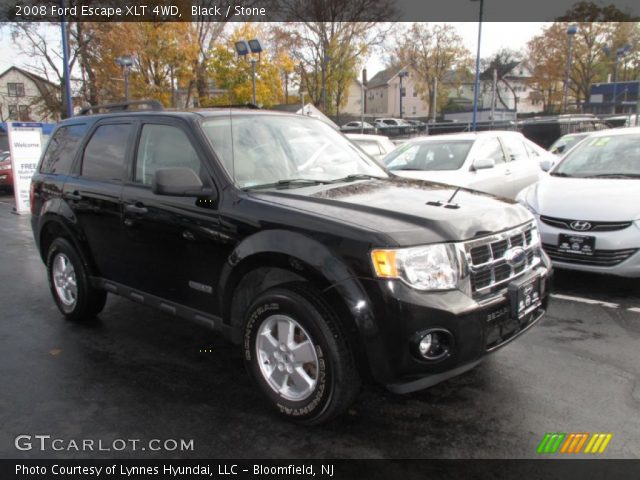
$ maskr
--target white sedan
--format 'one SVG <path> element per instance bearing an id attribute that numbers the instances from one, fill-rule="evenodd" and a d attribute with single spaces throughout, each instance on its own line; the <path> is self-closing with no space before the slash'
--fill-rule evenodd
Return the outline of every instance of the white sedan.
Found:
<path id="1" fill-rule="evenodd" d="M 624 128 L 595 132 L 575 147 L 542 179 L 519 194 L 517 200 L 537 217 L 544 249 L 556 267 L 561 268 L 611 274 L 627 277 L 640 277 L 640 128 Z"/>
<path id="2" fill-rule="evenodd" d="M 507 131 L 489 131 L 473 133 L 461 133 L 414 138 L 396 149 L 382 161 L 394 173 L 403 177 L 433 181 L 469 188 L 496 195 L 513 199 L 519 191 L 537 181 L 542 174 L 541 165 L 549 164 L 555 157 L 517 132 Z"/>
<path id="3" fill-rule="evenodd" d="M 380 161 L 388 154 L 396 148 L 396 146 L 388 137 L 380 135 L 358 134 L 352 134 L 348 133 L 346 135 L 349 140 L 354 143 L 376 160 Z"/>

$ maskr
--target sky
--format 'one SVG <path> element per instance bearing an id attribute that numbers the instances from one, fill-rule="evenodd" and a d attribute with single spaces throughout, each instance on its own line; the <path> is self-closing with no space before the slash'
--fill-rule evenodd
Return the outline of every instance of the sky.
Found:
<path id="1" fill-rule="evenodd" d="M 540 32 L 546 24 L 542 22 L 484 22 L 482 26 L 481 57 L 488 57 L 502 48 L 506 47 L 517 50 L 524 48 L 529 39 Z M 0 27 L 0 42 L 3 46 L 0 50 L 0 73 L 14 64 L 19 67 L 32 65 L 32 60 L 28 58 L 22 58 L 6 46 L 11 46 L 11 37 L 6 23 Z M 477 46 L 478 22 L 459 22 L 451 24 L 456 27 L 464 42 L 465 46 L 475 54 Z M 369 78 L 384 68 L 382 54 L 374 53 L 369 58 L 366 63 Z M 52 29 L 52 38 L 57 37 L 56 31 Z"/>

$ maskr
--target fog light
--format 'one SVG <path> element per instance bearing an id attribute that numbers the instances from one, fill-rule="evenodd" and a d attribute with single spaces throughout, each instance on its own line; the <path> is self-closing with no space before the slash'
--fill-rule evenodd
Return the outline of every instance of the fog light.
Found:
<path id="1" fill-rule="evenodd" d="M 449 331 L 442 329 L 434 329 L 426 331 L 420 332 L 414 336 L 414 340 L 412 343 L 417 346 L 417 352 L 421 358 L 431 361 L 441 360 L 447 357 L 451 354 L 453 346 L 453 336 Z"/>

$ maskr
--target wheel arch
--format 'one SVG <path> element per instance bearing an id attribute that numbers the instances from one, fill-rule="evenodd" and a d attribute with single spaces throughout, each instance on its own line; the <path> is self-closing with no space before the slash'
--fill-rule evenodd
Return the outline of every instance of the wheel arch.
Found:
<path id="1" fill-rule="evenodd" d="M 223 321 L 236 331 L 241 331 L 244 320 L 244 313 L 251 302 L 259 293 L 273 287 L 293 282 L 306 282 L 311 284 L 337 315 L 340 326 L 353 350 L 358 368 L 363 375 L 368 375 L 368 364 L 362 337 L 375 324 L 366 292 L 356 276 L 347 265 L 324 245 L 317 241 L 304 235 L 292 232 L 271 230 L 261 232 L 247 239 L 232 252 L 221 273 L 218 292 Z"/>

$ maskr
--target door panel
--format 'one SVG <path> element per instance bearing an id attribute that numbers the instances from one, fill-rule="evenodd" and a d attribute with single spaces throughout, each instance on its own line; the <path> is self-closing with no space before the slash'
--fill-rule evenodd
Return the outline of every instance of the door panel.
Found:
<path id="1" fill-rule="evenodd" d="M 123 189 L 124 254 L 129 266 L 126 284 L 141 291 L 214 314 L 218 313 L 216 288 L 220 270 L 231 249 L 228 237 L 222 234 L 216 203 L 207 198 L 167 196 L 154 194 L 151 189 L 153 174 L 158 168 L 179 167 L 191 168 L 199 174 L 204 185 L 212 187 L 213 183 L 202 161 L 202 152 L 193 138 L 177 124 L 146 123 L 142 126 L 133 173 L 133 182 L 129 182 Z"/>
<path id="2" fill-rule="evenodd" d="M 511 172 L 507 167 L 505 155 L 502 146 L 496 137 L 479 139 L 470 153 L 471 159 L 490 158 L 494 160 L 495 164 L 493 168 L 474 170 L 471 173 L 472 179 L 469 184 L 470 188 L 500 196 L 510 197 L 511 188 L 510 186 L 511 178 Z"/>
<path id="3" fill-rule="evenodd" d="M 524 144 L 524 140 L 513 135 L 506 135 L 501 138 L 509 156 L 509 160 L 507 164 L 511 172 L 510 198 L 514 198 L 523 189 L 538 180 L 540 172 L 538 161 L 531 158 L 527 149 Z"/>
<path id="4" fill-rule="evenodd" d="M 97 126 L 91 134 L 89 139 L 82 151 L 79 176 L 70 176 L 63 187 L 63 199 L 73 212 L 79 229 L 84 234 L 84 238 L 100 276 L 119 282 L 123 279 L 123 267 L 121 253 L 121 220 L 122 216 L 121 205 L 122 181 L 127 156 L 130 155 L 132 141 L 135 131 L 135 123 L 104 123 Z"/>

